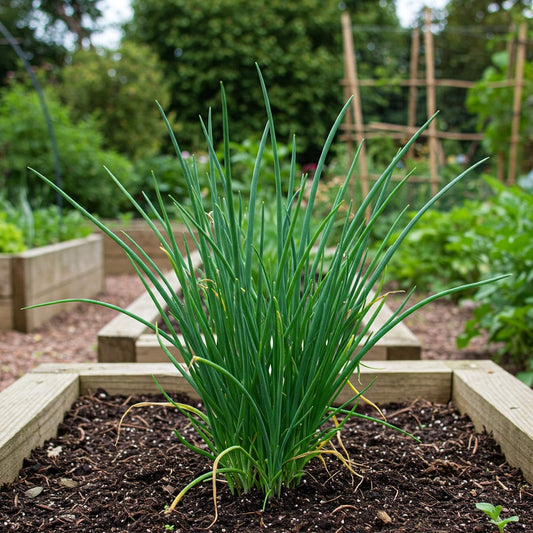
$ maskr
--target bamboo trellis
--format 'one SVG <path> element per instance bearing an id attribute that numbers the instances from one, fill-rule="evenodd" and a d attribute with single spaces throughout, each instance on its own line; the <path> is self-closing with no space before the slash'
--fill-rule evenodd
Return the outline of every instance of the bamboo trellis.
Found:
<path id="1" fill-rule="evenodd" d="M 346 142 L 349 160 L 354 154 L 354 143 L 360 144 L 365 139 L 382 136 L 398 139 L 409 137 L 417 131 L 415 123 L 417 90 L 424 87 L 426 91 L 426 113 L 429 118 L 437 112 L 436 87 L 453 87 L 467 89 L 474 86 L 476 82 L 453 79 L 435 79 L 433 35 L 431 31 L 431 11 L 426 7 L 423 32 L 425 55 L 425 76 L 421 79 L 418 74 L 418 60 L 420 52 L 420 28 L 412 29 L 409 79 L 395 79 L 390 81 L 390 85 L 409 86 L 408 116 L 407 124 L 373 123 L 364 124 L 360 87 L 382 85 L 383 81 L 372 79 L 359 79 L 350 16 L 345 12 L 342 16 L 344 55 L 344 78 L 341 82 L 344 88 L 345 97 L 354 96 L 351 112 L 347 113 L 343 126 L 341 139 Z M 501 157 L 498 166 L 498 177 L 509 184 L 515 184 L 518 164 L 519 131 L 526 45 L 526 24 L 522 23 L 519 28 L 515 54 L 514 75 L 510 69 L 509 79 L 503 82 L 491 83 L 489 87 L 514 87 L 512 131 L 509 141 L 509 164 L 506 178 Z M 479 142 L 483 139 L 483 133 L 474 132 L 466 133 L 439 131 L 435 119 L 423 134 L 428 140 L 429 164 L 430 175 L 413 181 L 429 182 L 432 194 L 436 193 L 439 185 L 438 166 L 444 159 L 441 143 L 442 139 Z M 362 195 L 368 193 L 370 178 L 367 166 L 365 145 L 360 154 L 359 173 Z"/>

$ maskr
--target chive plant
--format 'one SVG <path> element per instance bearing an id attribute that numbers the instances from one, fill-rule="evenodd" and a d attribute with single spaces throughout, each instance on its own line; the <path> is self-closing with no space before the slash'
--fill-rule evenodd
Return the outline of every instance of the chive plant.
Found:
<path id="1" fill-rule="evenodd" d="M 191 486 L 216 475 L 223 475 L 232 493 L 257 488 L 267 498 L 279 495 L 282 487 L 292 488 L 301 481 L 305 466 L 312 458 L 327 452 L 326 447 L 350 416 L 362 416 L 355 411 L 362 394 L 354 389 L 353 398 L 337 406 L 336 398 L 358 369 L 365 354 L 389 331 L 412 312 L 439 297 L 461 289 L 456 287 L 427 298 L 407 310 L 408 294 L 399 309 L 379 328 L 371 327 L 387 296 L 371 300 L 372 288 L 380 290 L 387 263 L 416 222 L 463 174 L 432 198 L 403 229 L 391 245 L 390 236 L 400 228 L 403 212 L 399 214 L 376 253 L 369 258 L 369 242 L 377 220 L 408 177 L 392 187 L 391 180 L 393 170 L 420 132 L 392 160 L 360 206 L 352 206 L 342 216 L 339 210 L 357 162 L 357 154 L 327 216 L 313 225 L 313 205 L 329 148 L 351 102 L 342 109 L 326 141 L 307 195 L 304 199 L 306 177 L 296 174 L 296 152 L 293 146 L 289 183 L 282 183 L 274 122 L 264 81 L 259 71 L 268 120 L 259 144 L 255 166 L 250 179 L 249 199 L 245 202 L 234 190 L 231 171 L 230 137 L 225 92 L 221 87 L 224 155 L 217 159 L 210 118 L 201 124 L 209 153 L 209 206 L 204 206 L 196 162 L 184 158 L 167 118 L 162 113 L 186 179 L 191 207 L 187 209 L 174 202 L 193 239 L 202 260 L 201 269 L 194 269 L 189 248 L 183 256 L 173 235 L 169 215 L 156 183 L 156 199 L 146 198 L 150 211 L 144 211 L 113 174 L 112 178 L 153 231 L 168 256 L 183 290 L 182 299 L 177 297 L 162 272 L 136 242 L 125 234 L 121 239 L 43 175 L 38 174 L 122 247 L 158 308 L 169 333 L 124 309 L 102 302 L 80 299 L 121 311 L 155 331 L 169 359 L 202 399 L 206 413 L 168 400 L 188 416 L 204 446 L 198 446 L 177 435 L 185 445 L 213 461 L 213 471 L 198 477 L 179 494 L 172 507 Z M 276 191 L 274 199 L 277 238 L 274 268 L 265 266 L 265 210 L 259 198 L 262 156 L 267 145 L 272 149 Z M 164 346 L 163 339 L 177 347 L 186 364 L 180 364 Z M 330 247 L 332 230 L 341 217 L 342 232 L 334 247 Z M 173 328 L 169 316 L 178 322 L 182 337 Z M 161 295 L 165 306 L 159 304 L 156 295 Z M 163 226 L 161 232 L 153 221 Z"/>

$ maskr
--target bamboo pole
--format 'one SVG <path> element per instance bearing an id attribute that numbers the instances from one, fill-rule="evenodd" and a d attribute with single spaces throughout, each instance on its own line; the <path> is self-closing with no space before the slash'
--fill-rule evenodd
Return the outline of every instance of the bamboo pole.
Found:
<path id="1" fill-rule="evenodd" d="M 427 94 L 427 110 L 428 118 L 432 116 L 436 113 L 435 79 L 434 68 L 434 60 L 433 37 L 431 31 L 431 11 L 426 6 L 425 11 L 425 27 L 424 31 L 425 51 L 426 78 Z M 429 145 L 429 156 L 430 176 L 431 194 L 435 195 L 438 190 L 437 144 L 438 142 L 436 134 L 436 122 L 434 119 L 428 127 Z"/>
<path id="2" fill-rule="evenodd" d="M 388 123 L 376 122 L 371 122 L 366 126 L 365 137 L 367 137 L 373 133 L 371 132 L 386 131 L 388 134 L 392 132 L 399 132 L 406 136 L 413 136 L 418 130 L 417 126 L 413 127 Z M 437 139 L 444 139 L 470 141 L 476 141 L 483 140 L 485 134 L 481 133 L 469 133 L 449 132 L 436 130 L 434 134 Z M 420 135 L 425 136 L 429 136 L 429 132 L 426 130 Z"/>
<path id="3" fill-rule="evenodd" d="M 469 89 L 475 86 L 477 82 L 475 81 L 444 79 L 435 79 L 435 87 L 448 87 Z M 426 82 L 425 79 L 417 79 L 413 80 L 407 79 L 392 79 L 387 82 L 391 86 L 403 86 L 408 87 L 412 85 L 419 86 L 425 86 Z M 486 84 L 486 88 L 495 88 L 510 87 L 514 86 L 513 80 L 505 80 L 501 81 L 491 82 Z M 370 79 L 359 79 L 358 83 L 360 87 L 366 86 L 373 87 L 382 84 L 382 80 Z M 344 79 L 340 84 L 345 84 Z"/>
<path id="4" fill-rule="evenodd" d="M 353 45 L 353 39 L 350 16 L 347 12 L 343 12 L 342 17 L 343 38 L 345 62 L 345 77 L 347 81 L 350 92 L 354 97 L 352 107 L 354 115 L 356 139 L 359 144 L 363 143 L 364 139 L 364 129 L 360 94 L 357 73 L 357 67 L 356 58 Z M 367 197 L 369 190 L 369 183 L 366 156 L 366 150 L 363 144 L 361 150 L 358 160 L 361 172 L 361 188 L 363 197 Z M 349 159 L 348 164 L 351 164 L 351 159 L 354 154 L 348 154 Z"/>
<path id="5" fill-rule="evenodd" d="M 408 126 L 410 130 L 414 129 L 416 121 L 416 111 L 417 89 L 416 83 L 418 76 L 418 63 L 420 39 L 419 27 L 415 27 L 412 32 L 411 52 L 410 63 L 410 78 L 408 112 Z M 409 158 L 413 158 L 414 151 L 414 147 L 412 144 L 407 153 Z"/>
<path id="6" fill-rule="evenodd" d="M 518 150 L 520 142 L 520 126 L 521 104 L 523 83 L 524 69 L 527 28 L 525 23 L 522 23 L 519 28 L 519 33 L 518 37 L 516 63 L 515 76 L 515 85 L 513 99 L 512 132 L 511 133 L 509 157 L 509 166 L 508 170 L 507 183 L 511 185 L 515 185 L 518 163 Z"/>

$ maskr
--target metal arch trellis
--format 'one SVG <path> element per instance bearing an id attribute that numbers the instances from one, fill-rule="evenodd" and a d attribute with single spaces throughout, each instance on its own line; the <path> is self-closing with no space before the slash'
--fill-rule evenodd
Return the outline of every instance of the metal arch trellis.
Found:
<path id="1" fill-rule="evenodd" d="M 40 103 L 51 141 L 54 160 L 54 165 L 55 181 L 59 188 L 62 186 L 59 153 L 53 125 L 43 92 L 37 79 L 24 53 L 12 35 L 0 20 L 0 31 L 6 39 L 22 62 L 27 72 L 38 95 Z M 57 194 L 56 198 L 57 204 L 61 211 L 63 202 L 61 195 Z"/>

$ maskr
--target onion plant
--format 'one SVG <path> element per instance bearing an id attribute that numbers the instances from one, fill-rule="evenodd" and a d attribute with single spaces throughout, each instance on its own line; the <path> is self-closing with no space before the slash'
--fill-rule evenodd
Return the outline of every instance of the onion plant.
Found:
<path id="1" fill-rule="evenodd" d="M 191 207 L 187 209 L 174 201 L 202 259 L 201 269 L 194 268 L 189 248 L 182 257 L 172 231 L 170 218 L 156 183 L 156 198 L 147 200 L 150 209 L 145 212 L 111 172 L 110 176 L 148 224 L 168 256 L 183 290 L 179 299 L 161 271 L 139 245 L 126 235 L 120 238 L 44 176 L 39 175 L 123 248 L 158 308 L 169 333 L 126 310 L 106 303 L 85 300 L 115 309 L 137 319 L 156 332 L 169 359 L 202 399 L 206 412 L 170 401 L 188 417 L 204 445 L 197 445 L 178 435 L 183 444 L 212 461 L 213 470 L 199 477 L 183 490 L 174 503 L 193 485 L 216 475 L 223 475 L 232 493 L 258 489 L 266 499 L 279 495 L 282 487 L 293 488 L 301 481 L 307 462 L 325 453 L 336 453 L 328 446 L 350 416 L 362 416 L 355 409 L 362 396 L 352 382 L 353 398 L 338 405 L 339 394 L 357 372 L 366 353 L 393 327 L 417 309 L 443 295 L 462 289 L 455 287 L 428 298 L 407 309 L 408 293 L 402 306 L 380 327 L 373 328 L 373 321 L 386 300 L 386 295 L 371 299 L 372 290 L 380 291 L 387 264 L 417 220 L 464 175 L 459 176 L 426 204 L 405 226 L 391 245 L 388 238 L 401 226 L 402 213 L 398 214 L 387 237 L 371 258 L 368 247 L 376 221 L 408 177 L 394 185 L 391 180 L 393 170 L 420 132 L 394 158 L 361 204 L 339 211 L 357 162 L 357 154 L 328 213 L 319 223 L 313 224 L 313 205 L 329 148 L 351 102 L 344 105 L 326 141 L 306 196 L 306 176 L 297 176 L 295 143 L 293 143 L 289 183 L 282 183 L 274 122 L 264 81 L 259 71 L 259 78 L 263 91 L 267 121 L 258 146 L 256 163 L 250 179 L 249 197 L 244 201 L 234 190 L 231 170 L 230 137 L 225 92 L 221 89 L 224 156 L 217 158 L 210 117 L 201 123 L 209 154 L 209 204 L 206 208 L 194 159 L 185 159 L 170 125 L 162 112 L 186 180 Z M 267 146 L 272 150 L 275 191 L 271 201 L 275 206 L 276 248 L 273 268 L 265 266 L 266 233 L 264 207 L 259 199 L 262 156 Z M 177 347 L 186 364 L 180 364 L 164 346 L 164 340 Z M 342 234 L 332 248 L 332 229 L 342 216 Z M 181 337 L 173 328 L 170 317 L 178 321 Z"/>

